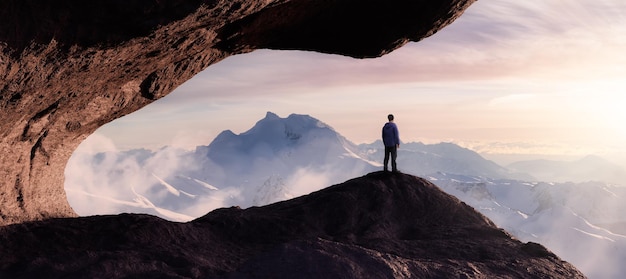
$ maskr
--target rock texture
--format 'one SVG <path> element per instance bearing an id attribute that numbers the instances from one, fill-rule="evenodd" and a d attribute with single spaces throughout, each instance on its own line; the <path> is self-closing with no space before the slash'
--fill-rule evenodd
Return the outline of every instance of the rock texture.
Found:
<path id="1" fill-rule="evenodd" d="M 262 207 L 218 209 L 189 223 L 174 223 L 146 215 L 124 215 L 43 220 L 0 227 L 0 277 L 7 278 L 383 278 L 585 278 L 580 272 L 539 244 L 519 242 L 472 208 L 442 191 L 427 180 L 408 175 L 377 172 L 294 199 Z"/>
<path id="2" fill-rule="evenodd" d="M 0 0 L 0 213 L 0 225 L 32 220 L 75 215 L 67 202 L 63 188 L 65 165 L 71 154 L 81 141 L 102 125 L 138 109 L 167 94 L 202 70 L 228 56 L 260 48 L 309 50 L 358 57 L 376 57 L 391 51 L 410 41 L 417 41 L 434 33 L 456 19 L 474 0 L 388 0 L 384 1 L 362 0 L 203 0 L 60 0 L 56 1 L 34 0 Z"/>

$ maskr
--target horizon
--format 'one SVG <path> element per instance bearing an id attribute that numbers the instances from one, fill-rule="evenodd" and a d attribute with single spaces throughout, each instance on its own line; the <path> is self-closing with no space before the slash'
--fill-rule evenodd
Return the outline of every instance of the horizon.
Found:
<path id="1" fill-rule="evenodd" d="M 168 144 L 160 146 L 151 147 L 142 146 L 134 148 L 123 149 L 119 149 L 111 139 L 97 134 L 85 140 L 79 149 L 75 152 L 84 155 L 94 156 L 98 153 L 111 152 L 124 152 L 136 150 L 146 150 L 153 153 L 157 153 L 167 148 L 173 148 L 189 152 L 194 152 L 198 147 L 209 146 L 217 137 L 220 133 L 228 131 L 233 133 L 238 136 L 245 134 L 252 130 L 256 126 L 257 122 L 267 118 L 267 114 L 272 114 L 283 120 L 287 119 L 293 115 L 300 116 L 310 117 L 323 123 L 336 132 L 338 135 L 343 136 L 350 142 L 356 145 L 371 145 L 381 141 L 381 139 L 375 139 L 369 142 L 364 142 L 358 143 L 347 137 L 335 129 L 332 124 L 321 120 L 312 115 L 295 113 L 282 116 L 268 110 L 266 115 L 256 120 L 246 129 L 240 132 L 235 132 L 230 129 L 223 130 L 207 142 L 191 146 Z M 498 154 L 482 153 L 473 148 L 470 144 L 451 141 L 434 141 L 430 142 L 422 141 L 407 141 L 401 140 L 400 150 L 404 149 L 402 145 L 413 144 L 435 145 L 442 144 L 453 144 L 458 146 L 475 152 L 484 158 L 492 161 L 504 167 L 512 163 L 524 161 L 545 160 L 551 161 L 570 162 L 578 161 L 591 156 L 600 157 L 608 162 L 619 166 L 626 169 L 626 165 L 595 154 L 534 154 L 530 153 L 518 154 Z"/>
<path id="2" fill-rule="evenodd" d="M 626 3 L 616 0 L 598 2 L 589 0 L 576 2 L 515 3 L 509 0 L 475 2 L 455 23 L 420 42 L 409 44 L 380 58 L 362 60 L 313 52 L 260 50 L 228 58 L 210 67 L 182 85 L 169 95 L 138 111 L 101 127 L 93 135 L 109 138 L 117 150 L 140 148 L 152 149 L 167 145 L 184 147 L 207 144 L 224 129 L 238 134 L 247 130 L 268 111 L 284 116 L 293 113 L 310 115 L 330 125 L 338 132 L 355 143 L 370 143 L 376 140 L 389 112 L 395 114 L 403 142 L 451 142 L 488 156 L 536 156 L 572 158 L 596 155 L 626 167 L 626 128 L 621 122 L 626 116 L 622 108 L 626 106 L 626 66 Z"/>

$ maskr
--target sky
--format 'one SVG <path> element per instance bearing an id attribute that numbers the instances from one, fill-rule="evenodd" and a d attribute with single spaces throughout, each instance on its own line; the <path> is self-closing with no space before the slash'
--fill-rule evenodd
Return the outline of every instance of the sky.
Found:
<path id="1" fill-rule="evenodd" d="M 264 50 L 230 57 L 209 67 L 167 96 L 136 112 L 101 127 L 89 138 L 107 139 L 111 144 L 87 147 L 89 139 L 80 147 L 92 150 L 105 149 L 157 148 L 168 145 L 190 148 L 209 144 L 223 129 L 242 134 L 270 111 L 284 118 L 293 113 L 310 115 L 326 123 L 355 143 L 370 143 L 378 139 L 387 114 L 394 113 L 403 142 L 419 141 L 427 143 L 453 142 L 494 158 L 500 155 L 555 155 L 580 156 L 595 154 L 626 165 L 626 21 L 626 0 L 529 1 L 491 0 L 476 2 L 456 21 L 436 34 L 417 43 L 411 43 L 383 57 L 371 59 L 358 59 L 312 52 Z"/>

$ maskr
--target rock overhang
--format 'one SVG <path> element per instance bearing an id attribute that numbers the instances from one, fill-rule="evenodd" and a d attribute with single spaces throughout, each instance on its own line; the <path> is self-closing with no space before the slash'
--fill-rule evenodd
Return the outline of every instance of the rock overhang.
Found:
<path id="1" fill-rule="evenodd" d="M 258 49 L 306 50 L 337 54 L 359 58 L 376 57 L 392 51 L 411 41 L 418 41 L 433 34 L 453 21 L 476 0 L 419 1 L 415 0 L 360 1 L 348 0 L 319 1 L 311 0 L 280 0 L 272 1 L 250 0 L 173 0 L 165 1 L 149 0 L 106 0 L 84 1 L 2 0 L 0 4 L 0 71 L 0 173 L 0 225 L 56 217 L 75 216 L 65 197 L 63 186 L 65 165 L 71 154 L 84 138 L 106 123 L 132 112 L 170 93 L 178 86 L 209 66 L 229 56 Z"/>

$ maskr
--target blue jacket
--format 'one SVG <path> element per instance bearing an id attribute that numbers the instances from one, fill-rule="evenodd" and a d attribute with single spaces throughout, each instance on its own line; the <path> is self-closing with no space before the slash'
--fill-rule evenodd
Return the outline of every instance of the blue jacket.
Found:
<path id="1" fill-rule="evenodd" d="M 382 129 L 382 139 L 385 146 L 390 147 L 395 146 L 400 144 L 399 134 L 398 129 L 395 123 L 391 122 L 387 122 Z"/>

